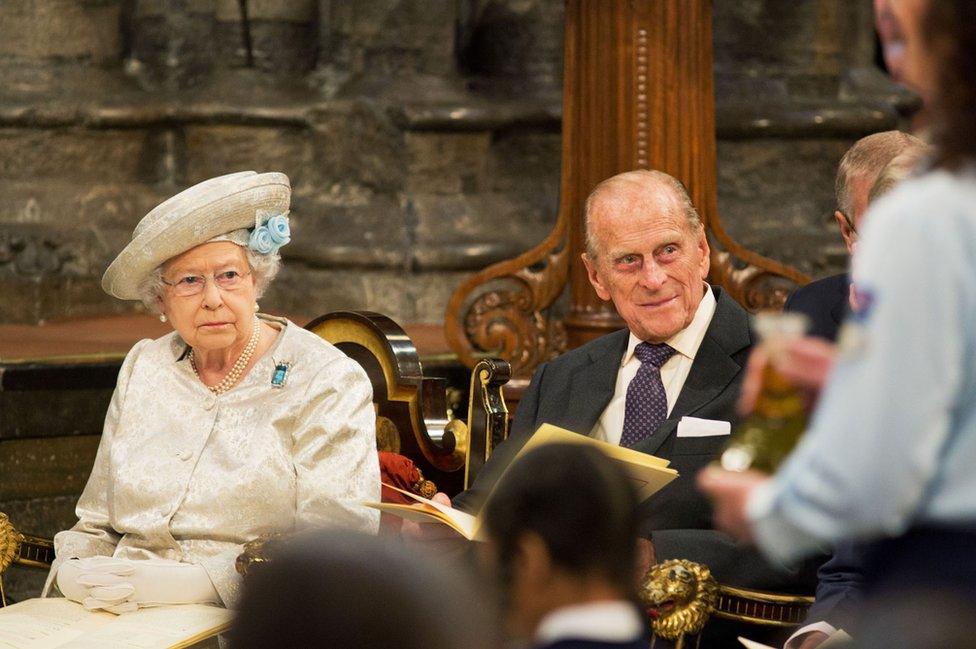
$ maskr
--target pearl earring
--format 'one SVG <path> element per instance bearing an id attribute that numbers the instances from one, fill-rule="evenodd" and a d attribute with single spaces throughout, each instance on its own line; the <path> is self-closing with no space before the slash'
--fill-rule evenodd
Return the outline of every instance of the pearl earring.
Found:
<path id="1" fill-rule="evenodd" d="M 167 316 L 164 314 L 160 314 L 159 317 L 159 321 L 162 323 L 166 323 L 167 321 Z"/>
<path id="2" fill-rule="evenodd" d="M 256 301 L 254 304 L 254 310 L 256 314 L 258 312 L 260 308 L 258 303 Z"/>

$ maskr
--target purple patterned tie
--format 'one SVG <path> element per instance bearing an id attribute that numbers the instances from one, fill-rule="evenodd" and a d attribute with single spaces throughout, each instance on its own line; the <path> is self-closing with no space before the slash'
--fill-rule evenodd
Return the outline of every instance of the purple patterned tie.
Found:
<path id="1" fill-rule="evenodd" d="M 642 363 L 627 389 L 623 429 L 620 445 L 626 447 L 632 447 L 653 434 L 667 417 L 668 407 L 665 390 L 660 374 L 660 367 L 675 353 L 674 349 L 664 343 L 654 344 L 642 342 L 635 347 L 634 354 Z"/>

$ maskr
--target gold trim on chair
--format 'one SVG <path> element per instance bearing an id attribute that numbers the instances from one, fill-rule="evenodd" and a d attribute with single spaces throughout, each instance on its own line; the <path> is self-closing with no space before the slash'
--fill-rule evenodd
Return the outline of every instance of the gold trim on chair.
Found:
<path id="1" fill-rule="evenodd" d="M 797 626 L 802 622 L 814 600 L 812 596 L 788 595 L 724 586 L 719 587 L 718 597 L 713 613 L 716 617 L 759 625 L 779 627 L 788 627 Z"/>

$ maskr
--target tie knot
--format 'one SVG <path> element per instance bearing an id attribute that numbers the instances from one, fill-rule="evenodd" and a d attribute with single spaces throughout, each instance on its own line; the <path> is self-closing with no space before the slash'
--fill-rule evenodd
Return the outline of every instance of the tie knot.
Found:
<path id="1" fill-rule="evenodd" d="M 672 356 L 676 353 L 674 349 L 665 343 L 660 343 L 654 344 L 645 342 L 641 342 L 635 347 L 634 354 L 642 363 L 651 363 L 654 367 L 659 368 Z"/>

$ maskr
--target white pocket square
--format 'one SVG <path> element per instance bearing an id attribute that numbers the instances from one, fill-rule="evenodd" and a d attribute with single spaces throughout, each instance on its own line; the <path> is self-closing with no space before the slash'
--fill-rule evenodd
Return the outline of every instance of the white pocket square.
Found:
<path id="1" fill-rule="evenodd" d="M 731 424 L 726 421 L 704 419 L 685 416 L 679 420 L 677 431 L 677 437 L 699 437 L 722 436 L 730 435 L 731 431 Z"/>

